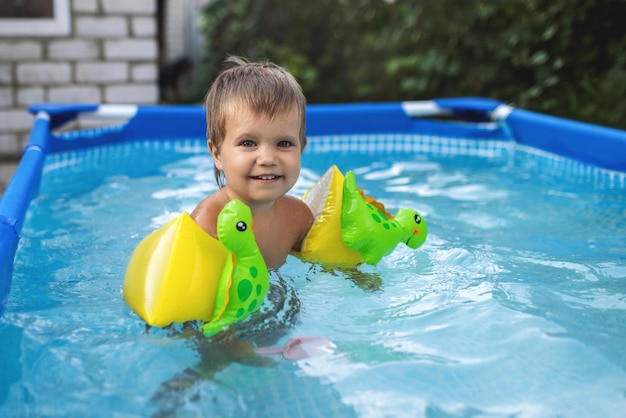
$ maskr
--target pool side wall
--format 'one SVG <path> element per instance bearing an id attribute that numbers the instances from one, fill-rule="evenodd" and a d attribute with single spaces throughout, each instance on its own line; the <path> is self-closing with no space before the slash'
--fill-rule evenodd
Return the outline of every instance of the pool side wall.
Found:
<path id="1" fill-rule="evenodd" d="M 518 109 L 514 109 L 504 122 L 511 130 L 514 138 L 519 143 L 610 170 L 626 172 L 626 132 L 620 130 L 564 119 Z"/>

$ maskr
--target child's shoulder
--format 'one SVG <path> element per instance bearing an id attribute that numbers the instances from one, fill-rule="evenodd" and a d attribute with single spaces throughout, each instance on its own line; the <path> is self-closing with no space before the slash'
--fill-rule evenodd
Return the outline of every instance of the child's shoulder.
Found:
<path id="1" fill-rule="evenodd" d="M 291 210 L 306 210 L 310 211 L 308 205 L 302 200 L 294 196 L 290 195 L 284 195 L 279 199 L 283 206 Z"/>
<path id="2" fill-rule="evenodd" d="M 228 197 L 224 191 L 220 189 L 202 200 L 196 207 L 191 214 L 191 216 L 206 232 L 215 237 L 217 236 L 216 229 L 217 217 L 228 201 Z"/>
<path id="3" fill-rule="evenodd" d="M 219 190 L 211 194 L 198 203 L 195 211 L 204 212 L 208 211 L 213 212 L 219 213 L 223 208 L 229 200 L 228 196 L 223 189 L 219 189 Z"/>
<path id="4" fill-rule="evenodd" d="M 314 214 L 307 204 L 299 198 L 285 194 L 281 199 L 283 203 L 279 216 L 285 221 L 292 233 L 296 234 L 296 239 L 290 250 L 301 251 L 302 243 L 309 231 L 314 221 Z"/>
<path id="5" fill-rule="evenodd" d="M 308 205 L 305 202 L 298 198 L 290 195 L 285 195 L 280 199 L 282 203 L 282 208 L 279 212 L 287 219 L 297 219 L 299 224 L 302 224 L 307 230 L 313 222 L 314 216 L 312 211 Z"/>

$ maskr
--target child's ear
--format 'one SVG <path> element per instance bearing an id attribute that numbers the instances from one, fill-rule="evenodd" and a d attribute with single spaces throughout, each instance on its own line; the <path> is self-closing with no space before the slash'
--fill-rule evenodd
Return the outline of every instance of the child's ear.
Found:
<path id="1" fill-rule="evenodd" d="M 207 144 L 210 151 L 214 160 L 215 167 L 219 170 L 221 171 L 222 170 L 222 166 L 221 155 L 217 146 L 209 139 L 208 141 L 207 139 Z"/>

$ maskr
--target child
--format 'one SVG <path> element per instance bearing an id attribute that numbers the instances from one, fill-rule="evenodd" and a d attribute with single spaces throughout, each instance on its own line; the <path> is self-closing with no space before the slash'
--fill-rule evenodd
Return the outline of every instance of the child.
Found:
<path id="1" fill-rule="evenodd" d="M 284 263 L 288 254 L 293 250 L 298 251 L 313 222 L 313 214 L 306 204 L 299 199 L 285 194 L 294 186 L 300 173 L 302 153 L 306 145 L 305 128 L 305 110 L 306 100 L 296 79 L 282 68 L 269 62 L 261 63 L 248 62 L 238 57 L 231 57 L 225 61 L 228 66 L 215 80 L 205 99 L 208 129 L 208 146 L 215 162 L 215 176 L 220 189 L 200 202 L 190 216 L 209 234 L 217 238 L 216 229 L 217 216 L 228 201 L 237 198 L 251 208 L 255 238 L 269 270 L 277 268 Z"/>

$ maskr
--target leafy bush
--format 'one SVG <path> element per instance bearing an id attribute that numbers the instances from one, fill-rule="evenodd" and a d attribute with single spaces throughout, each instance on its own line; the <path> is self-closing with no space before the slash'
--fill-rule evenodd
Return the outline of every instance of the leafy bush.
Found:
<path id="1" fill-rule="evenodd" d="M 194 89 L 188 100 L 199 101 L 221 68 L 221 63 L 228 54 L 242 55 L 251 59 L 269 59 L 288 69 L 301 83 L 309 102 L 398 101 L 460 96 L 482 96 L 501 100 L 522 108 L 626 129 L 626 54 L 626 32 L 620 18 L 626 15 L 626 2 L 622 0 L 517 0 L 497 1 L 475 0 L 321 0 L 302 2 L 290 0 L 212 0 L 203 11 L 205 44 L 201 62 L 196 67 Z"/>

